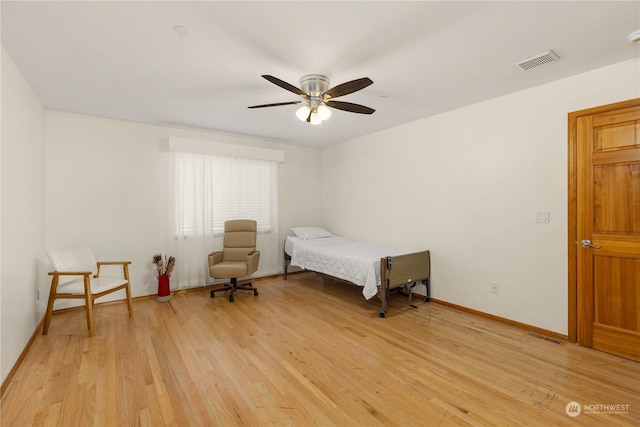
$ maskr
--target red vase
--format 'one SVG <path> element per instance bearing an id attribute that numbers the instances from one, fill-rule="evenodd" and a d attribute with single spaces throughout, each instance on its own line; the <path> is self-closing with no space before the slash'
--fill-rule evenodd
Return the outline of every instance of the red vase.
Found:
<path id="1" fill-rule="evenodd" d="M 170 286 L 169 275 L 158 275 L 158 294 L 157 301 L 164 302 L 169 301 L 170 297 Z"/>

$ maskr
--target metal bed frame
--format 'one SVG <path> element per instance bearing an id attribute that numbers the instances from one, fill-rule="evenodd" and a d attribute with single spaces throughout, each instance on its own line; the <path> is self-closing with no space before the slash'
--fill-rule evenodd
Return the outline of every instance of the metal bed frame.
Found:
<path id="1" fill-rule="evenodd" d="M 413 289 L 417 284 L 424 284 L 426 288 L 426 295 L 422 297 L 424 302 L 430 301 L 430 254 L 429 250 L 402 255 L 384 257 L 380 259 L 380 270 L 381 284 L 378 288 L 378 296 L 381 301 L 381 308 L 378 312 L 379 317 L 385 318 L 388 308 L 388 299 L 390 294 L 401 291 L 406 294 L 408 293 L 409 305 L 415 308 L 416 306 L 411 304 L 412 299 Z M 291 261 L 291 256 L 285 252 L 283 245 L 283 279 L 287 281 L 288 268 Z M 316 271 L 318 273 L 331 278 L 335 280 L 359 286 L 349 281 Z"/>

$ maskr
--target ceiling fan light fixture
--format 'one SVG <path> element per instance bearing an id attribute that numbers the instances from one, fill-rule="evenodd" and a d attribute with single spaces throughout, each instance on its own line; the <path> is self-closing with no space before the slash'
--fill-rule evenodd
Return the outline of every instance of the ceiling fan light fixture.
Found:
<path id="1" fill-rule="evenodd" d="M 323 103 L 318 106 L 317 111 L 319 118 L 323 121 L 327 120 L 331 115 L 331 110 Z"/>
<path id="2" fill-rule="evenodd" d="M 322 124 L 322 120 L 319 115 L 317 111 L 318 110 L 315 110 L 311 112 L 310 123 L 313 125 L 318 125 Z"/>
<path id="3" fill-rule="evenodd" d="M 304 105 L 296 111 L 296 116 L 302 121 L 306 121 L 311 111 L 309 107 L 310 106 Z"/>

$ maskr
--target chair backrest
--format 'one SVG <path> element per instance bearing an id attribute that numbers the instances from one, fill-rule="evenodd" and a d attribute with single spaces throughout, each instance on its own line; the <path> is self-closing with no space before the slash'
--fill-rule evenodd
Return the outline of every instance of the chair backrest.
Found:
<path id="1" fill-rule="evenodd" d="M 78 247 L 74 248 L 54 250 L 46 251 L 54 271 L 67 272 L 91 271 L 93 276 L 97 273 L 97 261 L 92 251 L 89 247 Z M 61 277 L 60 282 L 62 284 L 77 279 L 77 277 L 71 276 L 66 277 Z"/>
<path id="2" fill-rule="evenodd" d="M 225 222 L 225 231 L 223 243 L 223 257 L 224 261 L 246 261 L 248 253 L 256 249 L 257 222 L 253 220 L 230 220 Z"/>

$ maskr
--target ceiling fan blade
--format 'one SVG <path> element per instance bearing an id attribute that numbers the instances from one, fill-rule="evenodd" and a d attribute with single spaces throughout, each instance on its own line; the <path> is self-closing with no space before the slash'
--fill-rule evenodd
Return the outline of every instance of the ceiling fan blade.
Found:
<path id="1" fill-rule="evenodd" d="M 324 99 L 334 98 L 352 93 L 360 90 L 372 84 L 374 82 L 367 77 L 359 79 L 341 84 L 329 89 L 322 95 Z"/>
<path id="2" fill-rule="evenodd" d="M 285 102 L 268 104 L 267 104 L 252 106 L 247 107 L 251 109 L 258 108 L 271 107 L 278 106 L 289 105 L 298 104 L 302 102 L 303 101 L 293 101 L 289 102 Z"/>
<path id="3" fill-rule="evenodd" d="M 325 102 L 327 106 L 338 109 L 350 112 L 364 114 L 372 114 L 376 111 L 374 109 L 361 105 L 347 102 L 337 101 L 332 101 L 330 100 Z"/>
<path id="4" fill-rule="evenodd" d="M 303 91 L 295 86 L 292 85 L 271 75 L 262 75 L 262 77 L 274 84 L 280 87 L 296 94 L 304 97 L 308 97 L 308 94 Z"/>

